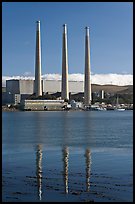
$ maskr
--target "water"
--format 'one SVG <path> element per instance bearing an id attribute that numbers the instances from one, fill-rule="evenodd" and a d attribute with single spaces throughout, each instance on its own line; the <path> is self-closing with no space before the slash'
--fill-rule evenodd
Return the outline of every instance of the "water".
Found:
<path id="1" fill-rule="evenodd" d="M 31 202 L 37 201 L 46 202 L 50 201 L 57 202 L 87 202 L 91 201 L 98 202 L 133 202 L 133 111 L 127 111 L 120 112 L 116 111 L 84 111 L 66 112 L 3 112 L 2 117 L 2 200 L 14 202 L 25 201 Z"/>

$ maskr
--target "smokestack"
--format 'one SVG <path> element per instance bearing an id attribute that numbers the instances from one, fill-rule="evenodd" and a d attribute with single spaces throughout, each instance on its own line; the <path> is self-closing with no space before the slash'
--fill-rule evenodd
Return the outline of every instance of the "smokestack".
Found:
<path id="1" fill-rule="evenodd" d="M 69 99 L 68 84 L 68 60 L 67 45 L 67 26 L 65 23 L 63 26 L 63 41 L 62 56 L 62 83 L 61 98 L 64 99 Z"/>
<path id="2" fill-rule="evenodd" d="M 40 21 L 35 22 L 37 23 L 36 38 L 36 52 L 35 67 L 35 91 L 36 97 L 40 96 L 42 95 L 42 91 L 41 78 L 41 46 L 40 31 Z"/>
<path id="3" fill-rule="evenodd" d="M 89 106 L 91 103 L 91 88 L 90 73 L 90 41 L 89 36 L 90 38 L 89 31 L 89 27 L 84 28 L 86 29 L 85 42 L 85 79 L 84 83 L 85 81 L 84 88 L 84 102 L 85 106 Z"/>
<path id="4" fill-rule="evenodd" d="M 101 99 L 104 99 L 104 90 L 101 90 Z"/>

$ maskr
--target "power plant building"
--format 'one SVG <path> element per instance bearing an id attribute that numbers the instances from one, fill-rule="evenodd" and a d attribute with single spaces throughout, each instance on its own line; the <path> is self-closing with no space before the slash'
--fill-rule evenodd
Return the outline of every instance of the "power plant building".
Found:
<path id="1" fill-rule="evenodd" d="M 44 93 L 48 92 L 50 94 L 58 92 L 61 92 L 61 80 L 55 81 L 57 80 L 47 80 L 43 79 L 43 91 Z M 75 94 L 80 92 L 84 92 L 84 82 L 82 81 L 68 81 L 69 91 L 69 93 Z"/>
<path id="2" fill-rule="evenodd" d="M 42 111 L 46 110 L 44 111 L 51 110 L 63 110 L 63 109 L 66 104 L 67 103 L 63 101 L 65 100 L 39 100 L 35 99 L 37 100 L 24 100 L 21 102 L 21 106 L 22 110 L 27 110 L 38 111 L 42 110 Z"/>
<path id="3" fill-rule="evenodd" d="M 16 104 L 20 103 L 21 99 L 21 95 L 19 94 L 14 94 L 10 93 L 4 92 L 2 94 L 2 105 L 8 104 L 12 105 L 10 104 L 14 105 L 18 105 Z"/>
<path id="4" fill-rule="evenodd" d="M 28 94 L 30 95 L 34 93 L 34 80 L 32 80 L 26 79 L 28 80 L 20 79 L 11 79 L 6 81 L 6 92 L 14 94 Z M 60 92 L 61 92 L 61 80 L 55 81 L 57 80 L 48 80 L 42 79 L 42 88 L 44 95 L 47 92 L 51 94 L 53 93 Z M 84 92 L 84 82 L 82 81 L 69 81 L 69 93 L 70 91 L 73 95 L 74 94 L 81 92 Z"/>
<path id="5" fill-rule="evenodd" d="M 26 98 L 30 95 L 33 94 L 34 88 L 34 80 L 28 80 L 16 79 L 12 79 L 10 80 L 6 80 L 6 92 L 2 93 L 2 102 L 3 106 L 5 104 L 10 104 L 17 105 L 21 100 Z"/>
<path id="6" fill-rule="evenodd" d="M 25 100 L 24 104 L 28 105 L 25 99 L 30 95 L 34 94 L 37 98 L 47 93 L 52 94 L 56 93 L 57 92 L 61 92 L 61 98 L 62 100 L 69 99 L 69 93 L 73 94 L 82 93 L 84 92 L 84 105 L 87 106 L 91 105 L 91 88 L 90 67 L 90 40 L 89 29 L 90 28 L 86 27 L 85 40 L 85 77 L 84 82 L 82 81 L 69 81 L 68 78 L 68 57 L 67 36 L 67 25 L 65 24 L 63 25 L 62 46 L 62 79 L 57 81 L 53 80 L 49 80 L 41 79 L 41 46 L 40 25 L 40 21 L 36 21 L 36 42 L 35 63 L 35 80 L 26 79 L 15 79 L 7 80 L 6 83 L 6 92 L 5 97 L 13 98 L 17 99 L 15 103 L 19 103 L 22 99 Z M 40 104 L 38 100 L 37 103 L 33 100 L 33 104 L 38 104 Z M 45 107 L 45 102 L 42 101 L 42 105 L 43 104 L 42 108 Z M 48 101 L 51 105 L 55 102 Z M 13 97 L 10 97 L 12 93 Z M 55 104 L 58 104 L 57 100 Z"/>
<path id="7" fill-rule="evenodd" d="M 34 90 L 34 80 L 32 80 L 26 79 L 28 80 L 20 79 L 13 79 L 9 80 L 6 80 L 6 91 L 7 93 L 16 94 L 33 94 Z"/>

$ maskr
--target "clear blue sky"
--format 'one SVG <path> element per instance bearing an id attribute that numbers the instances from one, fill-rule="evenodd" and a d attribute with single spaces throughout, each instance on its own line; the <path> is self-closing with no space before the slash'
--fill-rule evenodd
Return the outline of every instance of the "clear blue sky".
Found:
<path id="1" fill-rule="evenodd" d="M 62 25 L 66 23 L 68 27 L 68 49 L 69 69 L 69 73 L 84 73 L 84 66 L 85 26 L 90 26 L 91 57 L 91 70 L 93 74 L 112 73 L 133 73 L 133 3 L 123 2 L 95 2 L 37 2 L 3 2 L 2 5 L 2 76 L 22 75 L 26 72 L 30 72 L 34 76 L 35 62 L 36 23 L 36 19 L 41 21 L 41 33 L 42 55 L 42 74 L 53 73 L 57 73 L 61 74 L 62 66 L 62 35 L 63 29 Z"/>

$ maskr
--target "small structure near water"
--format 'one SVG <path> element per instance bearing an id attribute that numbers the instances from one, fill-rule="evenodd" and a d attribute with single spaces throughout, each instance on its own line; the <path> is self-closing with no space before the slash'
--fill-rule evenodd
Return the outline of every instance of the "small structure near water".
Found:
<path id="1" fill-rule="evenodd" d="M 66 104 L 67 106 L 67 102 L 64 102 L 64 100 L 23 100 L 21 103 L 21 110 L 28 111 L 40 111 L 55 110 L 63 110 L 63 108 Z"/>

